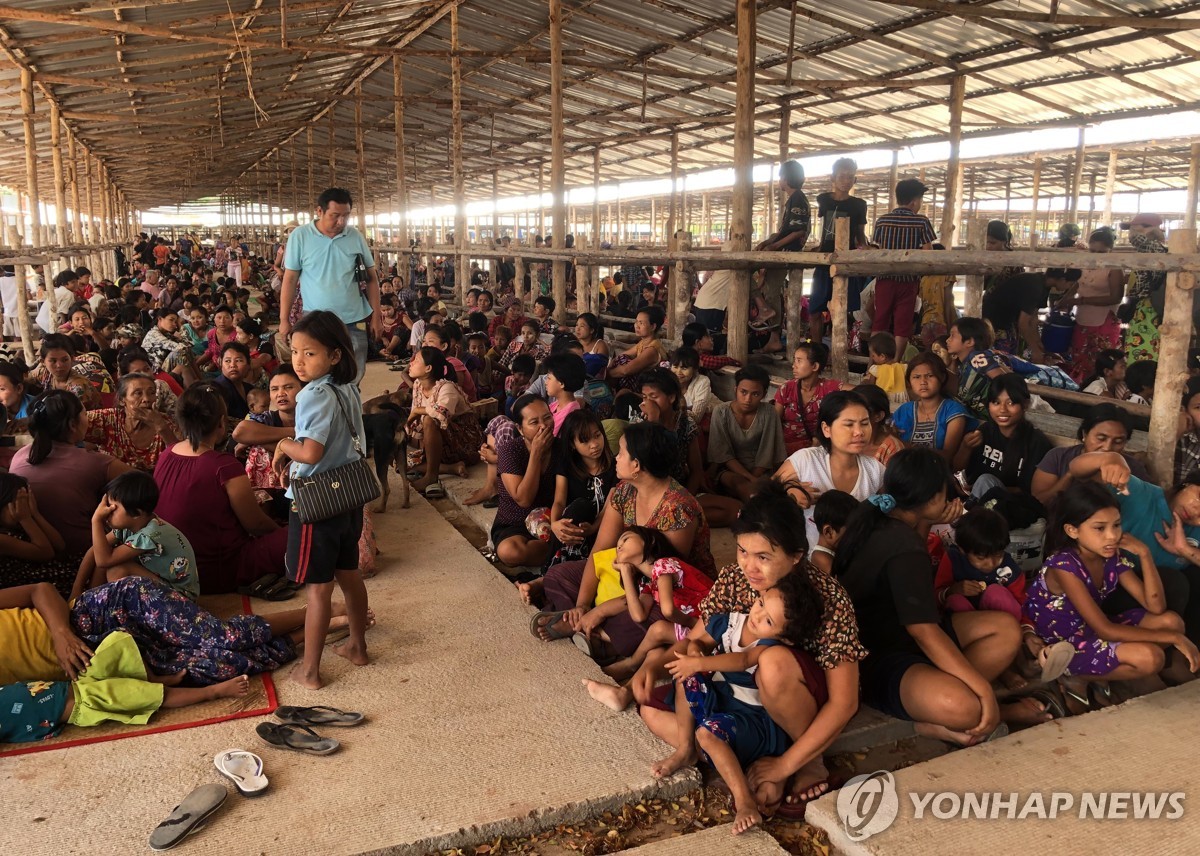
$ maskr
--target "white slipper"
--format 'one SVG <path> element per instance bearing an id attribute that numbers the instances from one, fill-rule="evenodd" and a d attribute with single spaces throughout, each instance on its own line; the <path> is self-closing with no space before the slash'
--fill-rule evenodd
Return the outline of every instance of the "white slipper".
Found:
<path id="1" fill-rule="evenodd" d="M 269 784 L 268 778 L 263 774 L 263 763 L 260 757 L 248 751 L 239 749 L 229 749 L 217 754 L 214 759 L 214 764 L 219 773 L 232 781 L 243 796 L 252 797 L 261 795 L 267 788 Z"/>
<path id="2" fill-rule="evenodd" d="M 1038 658 L 1041 665 L 1041 673 L 1040 678 L 1043 683 L 1048 683 L 1057 679 L 1066 673 L 1075 654 L 1076 650 L 1070 642 L 1062 640 L 1043 649 Z"/>

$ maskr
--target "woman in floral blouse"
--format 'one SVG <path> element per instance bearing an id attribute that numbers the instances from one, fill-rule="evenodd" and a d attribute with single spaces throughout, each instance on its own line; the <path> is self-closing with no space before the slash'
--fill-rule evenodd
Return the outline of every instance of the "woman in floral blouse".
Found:
<path id="1" fill-rule="evenodd" d="M 85 440 L 95 444 L 101 450 L 131 466 L 146 472 L 153 472 L 157 459 L 164 448 L 179 441 L 173 422 L 169 417 L 155 409 L 156 390 L 154 378 L 145 374 L 131 373 L 121 376 L 117 386 L 118 407 L 88 411 L 88 430 Z"/>
<path id="2" fill-rule="evenodd" d="M 723 568 L 700 607 L 700 620 L 705 623 L 713 613 L 747 613 L 757 599 L 787 574 L 805 574 L 824 604 L 822 625 L 804 650 L 777 645 L 763 654 L 755 674 L 761 698 L 769 716 L 785 730 L 794 742 L 782 756 L 762 758 L 750 767 L 749 776 L 760 810 L 787 818 L 801 815 L 805 803 L 830 789 L 822 755 L 858 710 L 859 663 L 868 653 L 860 643 L 853 605 L 840 583 L 817 570 L 806 559 L 805 525 L 800 508 L 787 500 L 787 486 L 771 482 L 748 501 L 732 528 L 737 537 L 738 563 Z M 650 653 L 628 688 L 589 682 L 589 693 L 607 705 L 621 710 L 632 701 L 659 707 L 669 686 L 654 686 L 668 676 L 664 666 L 673 653 L 666 648 Z"/>

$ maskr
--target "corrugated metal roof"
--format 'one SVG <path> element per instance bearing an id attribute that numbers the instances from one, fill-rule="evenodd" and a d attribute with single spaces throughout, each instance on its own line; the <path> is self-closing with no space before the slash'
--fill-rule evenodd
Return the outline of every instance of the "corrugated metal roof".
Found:
<path id="1" fill-rule="evenodd" d="M 353 84 L 361 82 L 367 194 L 390 206 L 395 196 L 392 69 L 388 56 L 371 53 L 404 41 L 406 168 L 413 195 L 450 196 L 450 9 L 457 2 L 462 48 L 497 54 L 462 58 L 466 172 L 470 197 L 490 197 L 495 170 L 501 194 L 528 191 L 550 154 L 549 66 L 544 55 L 527 60 L 510 52 L 549 49 L 546 0 L 362 0 L 285 2 L 289 49 L 282 49 L 278 0 L 11 0 L 0 8 L 0 46 L 31 68 L 64 109 L 68 127 L 102 160 L 133 204 L 144 208 L 229 192 L 260 198 L 279 181 L 290 206 L 292 161 L 305 197 L 310 158 L 305 130 L 313 129 L 312 173 L 318 187 L 332 180 L 357 190 Z M 1196 107 L 1200 102 L 1200 30 L 1151 30 L 1076 21 L 1073 16 L 1135 15 L 1195 20 L 1198 0 L 1060 0 L 1058 22 L 1020 19 L 1032 8 L 1019 0 L 968 0 L 959 4 L 870 0 L 758 0 L 758 153 L 777 152 L 781 105 L 790 104 L 792 152 L 814 153 L 945 138 L 950 76 L 968 74 L 964 126 L 968 135 Z M 567 61 L 564 105 L 569 184 L 591 183 L 593 150 L 600 147 L 604 180 L 664 174 L 675 132 L 682 166 L 693 170 L 729 163 L 737 45 L 734 0 L 564 0 Z M 24 161 L 17 72 L 0 68 L 0 183 L 24 187 Z M 1175 151 L 1137 163 L 1122 156 L 1123 181 L 1162 182 L 1181 165 Z M 38 95 L 38 160 L 43 199 L 51 183 L 46 101 Z M 197 37 L 234 37 L 243 45 L 198 42 Z M 330 175 L 328 146 L 332 127 L 336 166 Z M 101 32 L 106 24 L 129 32 Z"/>

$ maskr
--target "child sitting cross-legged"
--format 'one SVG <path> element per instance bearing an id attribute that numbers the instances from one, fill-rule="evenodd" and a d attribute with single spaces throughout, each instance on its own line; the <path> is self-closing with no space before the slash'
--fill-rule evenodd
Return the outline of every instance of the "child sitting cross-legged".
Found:
<path id="1" fill-rule="evenodd" d="M 848 493 L 836 489 L 821 493 L 814 506 L 813 513 L 813 521 L 819 533 L 818 543 L 810 549 L 809 561 L 822 572 L 828 574 L 832 573 L 833 560 L 836 554 L 836 547 L 843 534 L 850 515 L 858 506 L 859 501 Z"/>
<path id="2" fill-rule="evenodd" d="M 195 600 L 199 594 L 197 565 L 192 546 L 178 529 L 155 515 L 154 511 L 160 495 L 154 477 L 142 471 L 130 470 L 118 476 L 109 483 L 92 517 L 92 547 L 84 557 L 73 591 L 73 597 L 88 589 L 129 576 L 140 576 L 153 579 Z"/>
<path id="3" fill-rule="evenodd" d="M 739 834 L 762 822 L 745 770 L 759 758 L 782 755 L 791 743 L 787 733 L 770 718 L 760 701 L 754 675 L 760 657 L 766 648 L 780 643 L 802 648 L 809 634 L 821 624 L 822 604 L 801 574 L 792 573 L 761 595 L 748 613 L 715 613 L 704 626 L 695 624 L 686 640 L 678 642 L 667 668 L 676 682 L 674 694 L 665 700 L 674 713 L 643 704 L 639 712 L 653 733 L 676 748 L 673 754 L 650 767 L 653 775 L 663 778 L 696 761 L 698 755 L 712 763 L 732 792 L 736 814 L 732 833 Z"/>
<path id="4" fill-rule="evenodd" d="M 604 668 L 605 673 L 619 681 L 631 677 L 641 665 L 650 651 L 683 640 L 696 623 L 700 603 L 706 596 L 714 583 L 706 574 L 678 558 L 662 531 L 640 526 L 632 526 L 618 539 L 614 567 L 620 574 L 631 618 L 640 622 L 647 621 L 652 605 L 657 604 L 665 619 L 652 624 L 634 654 Z"/>
<path id="5" fill-rule="evenodd" d="M 158 709 L 182 707 L 216 699 L 246 696 L 249 690 L 249 678 L 243 675 L 207 687 L 187 688 L 177 686 L 183 675 L 162 678 L 149 673 L 133 638 L 128 633 L 117 631 L 106 636 L 93 653 L 88 652 L 89 665 L 72 681 L 27 681 L 0 686 L 0 743 L 34 742 L 57 736 L 67 724 L 85 727 L 112 721 L 127 724 L 145 725 Z"/>

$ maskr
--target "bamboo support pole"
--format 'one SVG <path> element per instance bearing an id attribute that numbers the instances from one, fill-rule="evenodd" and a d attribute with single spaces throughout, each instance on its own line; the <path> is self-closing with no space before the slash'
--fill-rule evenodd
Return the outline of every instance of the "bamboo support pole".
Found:
<path id="1" fill-rule="evenodd" d="M 1031 248 L 1035 248 L 1040 240 L 1039 231 L 1039 218 L 1040 190 L 1043 164 L 1041 156 L 1035 156 L 1033 169 L 1031 199 L 1031 239 L 1030 244 Z"/>
<path id="2" fill-rule="evenodd" d="M 844 379 L 848 377 L 848 294 L 849 286 L 848 277 L 842 273 L 832 276 L 832 291 L 829 308 L 832 323 L 830 359 L 834 377 Z M 835 252 L 850 252 L 850 222 L 848 217 L 836 217 L 835 222 Z M 789 337 L 789 345 L 794 344 Z"/>
<path id="3" fill-rule="evenodd" d="M 336 185 L 336 141 L 335 110 L 331 109 L 329 112 L 328 137 L 328 176 L 327 187 L 332 187 Z"/>
<path id="4" fill-rule="evenodd" d="M 749 251 L 754 189 L 753 176 L 754 142 L 754 116 L 756 37 L 756 0 L 737 0 L 736 14 L 738 47 L 736 65 L 736 104 L 734 128 L 734 182 L 732 193 L 731 251 Z M 747 362 L 750 288 L 750 269 L 740 269 L 735 272 L 730 290 L 727 317 L 729 355 L 743 363 Z"/>
<path id="5" fill-rule="evenodd" d="M 1085 159 L 1085 129 L 1081 126 L 1078 130 L 1078 140 L 1074 156 L 1073 167 L 1073 173 L 1071 179 L 1068 200 L 1067 221 L 1077 223 L 1079 218 L 1079 207 L 1082 191 L 1083 170 Z"/>
<path id="6" fill-rule="evenodd" d="M 574 266 L 575 276 L 575 292 L 577 296 L 577 312 L 599 312 L 599 306 L 593 302 L 593 294 L 597 292 L 592 288 L 589 280 L 591 268 L 583 264 L 578 263 Z M 576 237 L 576 248 L 582 251 L 587 251 L 589 242 L 587 236 L 581 234 Z"/>
<path id="7" fill-rule="evenodd" d="M 686 261 L 681 259 L 673 266 L 670 280 L 673 286 L 671 299 L 668 305 L 670 309 L 670 327 L 669 338 L 674 349 L 682 345 L 682 332 L 686 324 L 691 305 L 691 285 L 694 268 Z M 684 230 L 678 230 L 674 236 L 675 249 L 681 252 L 689 252 L 692 247 L 692 235 Z"/>
<path id="8" fill-rule="evenodd" d="M 950 88 L 950 152 L 947 164 L 944 197 L 944 207 L 941 224 L 940 235 L 941 242 L 948 247 L 954 246 L 962 202 L 962 169 L 960 155 L 962 132 L 962 117 L 966 80 L 965 76 L 959 76 L 954 78 Z M 888 190 L 894 193 L 894 186 Z"/>
<path id="9" fill-rule="evenodd" d="M 680 249 L 678 242 L 682 232 L 679 226 L 679 212 L 677 187 L 679 172 L 679 143 L 678 134 L 673 132 L 671 138 L 670 172 L 671 176 L 671 189 L 665 234 L 668 236 L 668 249 L 673 250 Z M 681 263 L 668 270 L 668 295 L 667 304 L 670 309 L 667 320 L 667 337 L 673 342 L 678 342 L 683 326 L 686 322 L 687 315 L 686 310 L 681 317 L 677 312 L 680 296 L 686 293 L 690 299 L 690 293 L 680 275 Z"/>
<path id="10" fill-rule="evenodd" d="M 1109 154 L 1104 190 L 1104 205 L 1102 215 L 1102 225 L 1111 225 L 1113 220 L 1113 208 L 1119 153 L 1118 149 L 1113 149 Z"/>
<path id="11" fill-rule="evenodd" d="M 553 249 L 564 250 L 567 231 L 565 190 L 565 163 L 563 113 L 563 17 L 562 0 L 549 0 L 549 31 L 551 52 L 550 75 L 551 143 L 551 178 L 553 233 Z M 555 302 L 554 318 L 560 325 L 566 322 L 567 285 L 566 262 L 556 259 L 551 265 L 552 285 L 552 295 Z"/>
<path id="12" fill-rule="evenodd" d="M 33 346 L 32 323 L 30 316 L 28 302 L 28 275 L 25 265 L 13 263 L 14 274 L 16 282 L 16 291 L 18 322 L 18 327 L 25 359 L 26 365 L 31 366 L 35 365 L 35 356 Z M 20 241 L 16 226 L 9 223 L 6 228 L 6 241 L 10 247 L 15 248 L 19 247 Z"/>
<path id="13" fill-rule="evenodd" d="M 599 197 L 601 161 L 600 147 L 596 146 L 593 151 L 593 196 L 591 218 L 591 244 L 598 250 L 603 239 L 601 232 L 602 227 Z M 599 290 L 600 284 L 599 267 L 591 264 L 588 275 L 588 301 L 591 311 L 598 313 L 600 309 L 600 299 Z"/>
<path id="14" fill-rule="evenodd" d="M 396 183 L 398 220 L 397 229 L 399 240 L 395 242 L 404 247 L 409 245 L 408 203 L 408 193 L 406 181 L 404 125 L 404 107 L 403 100 L 404 86 L 402 60 L 396 55 L 393 59 L 393 93 L 396 98 L 394 109 L 394 142 L 396 165 Z M 400 257 L 405 269 L 401 274 L 407 280 L 408 254 L 406 249 Z"/>
<path id="15" fill-rule="evenodd" d="M 1184 218 L 1184 229 L 1195 229 L 1197 218 L 1197 197 L 1200 192 L 1200 143 L 1192 143 L 1190 150 L 1188 185 Z M 1195 251 L 1189 248 L 1189 252 Z"/>
<path id="16" fill-rule="evenodd" d="M 74 133 L 68 131 L 68 159 L 70 163 L 71 192 L 72 204 L 72 227 L 71 242 L 77 244 L 83 244 L 85 240 L 82 230 L 82 218 L 79 183 L 78 162 L 76 158 L 75 139 Z"/>
<path id="17" fill-rule="evenodd" d="M 966 277 L 966 291 L 964 301 L 964 312 L 967 317 L 982 317 L 982 300 L 985 278 L 982 274 L 972 273 Z M 968 246 L 973 251 L 983 251 L 986 238 L 986 219 L 978 218 L 968 221 Z"/>
<path id="18" fill-rule="evenodd" d="M 70 238 L 67 232 L 67 213 L 66 190 L 63 166 L 61 136 L 62 121 L 57 103 L 51 100 L 50 123 L 50 135 L 55 204 L 55 236 L 53 244 L 70 244 Z M 69 261 L 63 264 L 69 267 Z"/>
<path id="19" fill-rule="evenodd" d="M 36 247 L 42 244 L 36 151 L 35 109 L 33 95 L 32 73 L 27 65 L 22 65 L 20 74 L 22 119 L 23 123 L 26 176 L 26 192 L 29 203 L 30 224 L 26 233 L 26 237 L 31 245 Z"/>
<path id="20" fill-rule="evenodd" d="M 366 188 L 365 161 L 365 151 L 362 122 L 362 100 L 361 83 L 354 86 L 354 110 L 356 168 L 358 184 L 358 222 L 360 231 L 365 235 L 367 234 L 367 214 L 368 210 Z"/>
<path id="21" fill-rule="evenodd" d="M 465 180 L 463 161 L 463 126 L 461 96 L 462 72 L 462 58 L 456 53 L 451 59 L 452 99 L 452 136 L 451 140 L 454 208 L 454 244 L 459 253 L 455 261 L 455 284 L 460 302 L 465 303 L 465 297 L 470 285 L 469 259 L 463 252 L 468 243 L 466 216 Z M 457 3 L 450 9 L 451 49 L 457 53 L 459 49 L 459 9 Z"/>
<path id="22" fill-rule="evenodd" d="M 314 207 L 316 197 L 314 183 L 313 127 L 310 124 L 305 130 L 306 144 L 307 195 L 302 211 L 312 211 Z"/>
<path id="23" fill-rule="evenodd" d="M 1172 475 L 1182 393 L 1188 380 L 1187 353 L 1193 331 L 1193 307 L 1195 276 L 1191 273 L 1179 272 L 1168 274 L 1164 298 L 1163 319 L 1159 327 L 1160 341 L 1154 400 L 1151 404 L 1148 462 L 1152 475 L 1162 483 L 1169 483 Z M 1195 254 L 1197 230 L 1193 227 L 1171 230 L 1167 247 L 1171 254 Z"/>
<path id="24" fill-rule="evenodd" d="M 538 168 L 538 230 L 537 234 L 544 238 L 546 230 L 545 223 L 545 208 L 544 204 L 545 186 L 545 165 L 543 161 Z"/>

